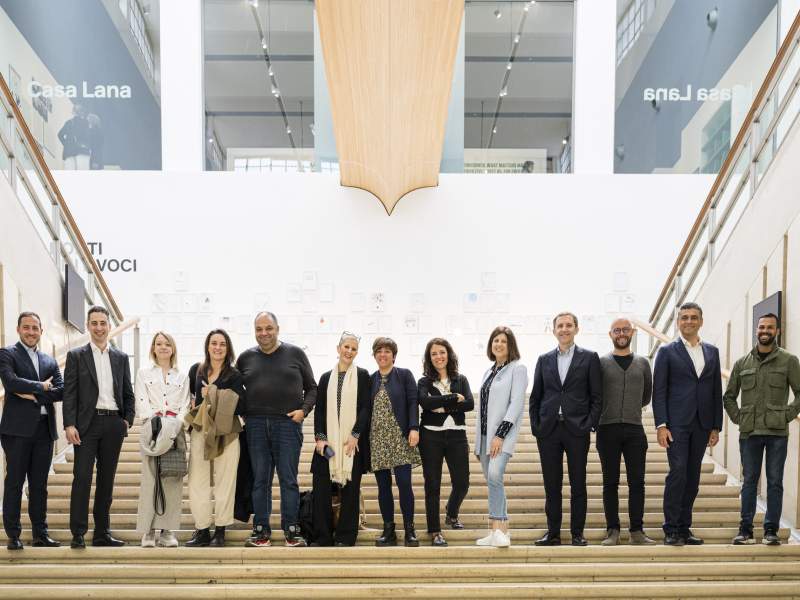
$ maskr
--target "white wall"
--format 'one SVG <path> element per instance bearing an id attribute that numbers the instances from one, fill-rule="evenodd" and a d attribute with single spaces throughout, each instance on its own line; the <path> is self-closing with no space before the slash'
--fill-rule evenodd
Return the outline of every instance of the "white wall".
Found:
<path id="1" fill-rule="evenodd" d="M 713 179 L 705 176 L 528 176 L 442 175 L 439 188 L 416 191 L 404 198 L 389 218 L 378 201 L 364 191 L 340 187 L 335 176 L 280 174 L 104 172 L 100 173 L 58 172 L 56 177 L 87 241 L 103 241 L 103 258 L 136 258 L 137 273 L 104 273 L 126 316 L 144 315 L 146 331 L 163 327 L 177 336 L 184 368 L 199 356 L 206 331 L 221 322 L 232 331 L 237 351 L 253 344 L 251 324 L 256 309 L 271 309 L 281 318 L 283 337 L 307 347 L 317 376 L 334 362 L 334 347 L 342 328 L 363 334 L 361 365 L 374 368 L 368 351 L 376 334 L 395 336 L 400 348 L 398 363 L 419 373 L 425 342 L 434 335 L 448 335 L 459 354 L 465 373 L 476 383 L 487 365 L 485 346 L 490 330 L 499 323 L 510 324 L 519 335 L 523 359 L 530 367 L 538 354 L 556 345 L 545 326 L 554 313 L 567 308 L 588 317 L 577 343 L 605 351 L 609 344 L 604 334 L 611 314 L 619 311 L 622 292 L 614 294 L 614 272 L 627 272 L 633 311 L 647 315 Z M 373 311 L 351 295 L 360 293 L 367 304 L 372 293 L 385 293 L 384 312 Z M 316 275 L 318 290 L 301 291 L 305 272 Z M 465 305 L 465 294 L 475 292 L 479 298 L 475 312 Z M 204 313 L 198 295 L 207 295 L 212 301 Z"/>

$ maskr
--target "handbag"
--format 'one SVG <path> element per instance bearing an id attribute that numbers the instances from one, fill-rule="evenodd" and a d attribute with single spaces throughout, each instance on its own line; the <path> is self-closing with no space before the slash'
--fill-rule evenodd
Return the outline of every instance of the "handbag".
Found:
<path id="1" fill-rule="evenodd" d="M 185 447 L 179 447 L 176 439 L 172 447 L 165 453 L 156 457 L 157 465 L 157 470 L 162 477 L 176 477 L 181 478 L 187 475 L 188 469 Z"/>

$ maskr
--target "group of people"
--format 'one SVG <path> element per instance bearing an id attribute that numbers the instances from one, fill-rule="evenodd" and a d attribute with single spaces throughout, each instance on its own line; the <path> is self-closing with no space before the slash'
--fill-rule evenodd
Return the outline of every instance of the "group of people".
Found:
<path id="1" fill-rule="evenodd" d="M 425 346 L 422 377 L 417 381 L 409 370 L 395 366 L 398 346 L 390 337 L 376 338 L 371 350 L 378 369 L 372 374 L 354 364 L 361 338 L 350 332 L 341 333 L 335 364 L 316 381 L 303 349 L 280 340 L 277 316 L 262 311 L 254 319 L 255 346 L 236 357 L 229 334 L 218 328 L 206 335 L 203 360 L 185 373 L 178 369 L 176 341 L 166 332 L 155 333 L 149 351 L 150 364 L 131 378 L 128 356 L 108 343 L 111 325 L 107 309 L 94 305 L 86 317 L 91 343 L 68 352 L 63 380 L 57 362 L 38 348 L 43 326 L 37 314 L 24 311 L 18 318 L 19 343 L 0 350 L 0 377 L 6 392 L 0 435 L 7 462 L 3 501 L 3 521 L 10 549 L 22 549 L 20 516 L 22 489 L 26 477 L 34 546 L 59 546 L 49 535 L 46 515 L 47 479 L 57 434 L 54 403 L 61 401 L 66 440 L 74 446 L 74 473 L 70 503 L 71 547 L 85 548 L 92 474 L 96 468 L 92 546 L 122 546 L 111 533 L 109 515 L 120 449 L 136 416 L 141 419 L 142 472 L 137 521 L 142 546 L 178 546 L 184 473 L 188 472 L 189 501 L 196 529 L 186 546 L 223 546 L 228 525 L 253 515 L 253 529 L 246 546 L 271 546 L 272 482 L 277 469 L 280 488 L 280 521 L 286 545 L 353 546 L 358 538 L 362 475 L 374 473 L 383 528 L 376 546 L 398 545 L 393 486 L 398 490 L 405 546 L 419 546 L 414 521 L 413 467 L 423 466 L 427 530 L 433 546 L 447 546 L 440 515 L 442 471 L 446 461 L 451 483 L 444 519 L 447 529 L 464 529 L 458 514 L 470 487 L 470 447 L 465 413 L 476 410 L 472 448 L 487 483 L 489 528 L 477 545 L 503 547 L 511 545 L 504 476 L 521 432 L 528 378 L 513 332 L 502 325 L 491 332 L 485 350 L 490 363 L 475 398 L 449 341 L 436 337 Z M 623 317 L 610 324 L 611 352 L 604 356 L 575 345 L 579 319 L 568 311 L 555 316 L 552 327 L 559 346 L 537 358 L 529 401 L 530 428 L 537 441 L 545 489 L 547 532 L 533 543 L 538 546 L 561 545 L 563 458 L 566 453 L 570 493 L 570 543 L 583 547 L 587 504 L 586 471 L 591 432 L 595 432 L 603 473 L 603 501 L 608 531 L 602 545 L 620 544 L 619 499 L 620 462 L 624 459 L 629 490 L 629 542 L 653 545 L 643 528 L 647 442 L 641 411 L 652 400 L 658 443 L 666 449 L 669 465 L 663 496 L 665 545 L 703 544 L 691 531 L 693 504 L 698 493 L 704 449 L 717 443 L 722 425 L 723 398 L 719 351 L 699 337 L 703 310 L 695 303 L 684 303 L 676 314 L 680 337 L 659 349 L 652 372 L 648 360 L 630 351 L 635 326 Z M 800 411 L 800 362 L 776 344 L 779 317 L 769 313 L 758 320 L 756 347 L 734 365 L 724 397 L 724 408 L 739 427 L 743 473 L 741 523 L 733 544 L 752 544 L 757 485 L 765 453 L 768 497 L 763 542 L 776 545 L 782 505 L 782 483 L 789 423 Z M 314 411 L 311 526 L 301 523 L 298 472 L 303 441 L 303 420 Z"/>

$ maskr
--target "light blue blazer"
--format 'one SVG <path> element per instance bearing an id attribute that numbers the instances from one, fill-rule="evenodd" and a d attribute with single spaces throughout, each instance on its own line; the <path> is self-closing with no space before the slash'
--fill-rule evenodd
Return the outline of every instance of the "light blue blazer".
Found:
<path id="1" fill-rule="evenodd" d="M 491 385 L 489 393 L 487 416 L 487 436 L 484 453 L 488 454 L 489 447 L 496 431 L 502 421 L 510 421 L 513 426 L 504 440 L 502 451 L 512 455 L 522 423 L 528 377 L 527 368 L 518 360 L 509 363 L 496 375 Z M 481 421 L 481 413 L 478 401 L 476 408 L 477 414 L 474 453 L 480 455 Z M 481 387 L 491 373 L 491 366 L 483 375 Z"/>

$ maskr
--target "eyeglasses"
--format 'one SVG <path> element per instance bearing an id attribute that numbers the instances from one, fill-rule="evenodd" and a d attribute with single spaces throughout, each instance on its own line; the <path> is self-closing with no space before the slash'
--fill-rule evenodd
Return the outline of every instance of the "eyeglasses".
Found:
<path id="1" fill-rule="evenodd" d="M 623 328 L 615 328 L 611 330 L 614 335 L 627 334 L 625 335 L 632 333 L 633 329 L 629 327 L 625 327 Z"/>
<path id="2" fill-rule="evenodd" d="M 348 338 L 352 338 L 356 340 L 358 342 L 360 342 L 361 337 L 349 331 L 343 331 L 340 337 L 340 342 L 345 339 Z"/>

